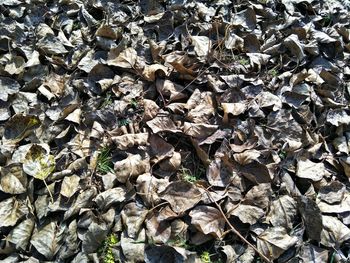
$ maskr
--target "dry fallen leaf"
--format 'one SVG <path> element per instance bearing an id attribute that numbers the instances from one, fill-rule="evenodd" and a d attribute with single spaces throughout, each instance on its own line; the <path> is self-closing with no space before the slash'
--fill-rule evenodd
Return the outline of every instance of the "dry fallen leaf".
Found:
<path id="1" fill-rule="evenodd" d="M 237 206 L 233 205 L 233 208 L 228 207 L 230 215 L 236 216 L 237 217 L 244 223 L 248 223 L 252 225 L 256 223 L 260 218 L 264 216 L 265 212 L 260 208 L 255 206 L 241 204 Z"/>
<path id="2" fill-rule="evenodd" d="M 313 181 L 317 181 L 321 180 L 326 173 L 325 167 L 323 163 L 315 163 L 309 160 L 299 160 L 297 166 L 296 176 L 303 178 L 310 179 Z"/>
<path id="3" fill-rule="evenodd" d="M 257 247 L 263 254 L 269 258 L 274 259 L 278 258 L 279 256 L 289 248 L 296 244 L 297 240 L 298 240 L 297 237 L 292 237 L 288 235 L 286 230 L 282 227 L 271 227 L 266 230 L 261 234 L 258 236 Z"/>
<path id="4" fill-rule="evenodd" d="M 117 176 L 117 180 L 122 183 L 125 183 L 130 177 L 134 177 L 142 174 L 149 171 L 150 167 L 149 161 L 146 157 L 146 159 L 143 159 L 141 155 L 131 155 L 125 159 L 121 161 L 116 162 L 114 165 L 114 170 Z"/>
<path id="5" fill-rule="evenodd" d="M 179 181 L 175 181 L 168 185 L 166 189 L 161 194 L 161 198 L 165 200 L 170 203 L 171 207 L 176 213 L 181 214 L 187 210 L 195 206 L 201 199 L 201 193 L 197 187 L 190 183 L 186 182 Z"/>
<path id="6" fill-rule="evenodd" d="M 350 239 L 350 229 L 344 225 L 341 221 L 334 217 L 330 216 L 324 216 L 323 214 L 322 219 L 323 225 L 323 229 L 321 233 L 321 238 L 320 242 L 324 245 L 328 247 L 338 247 L 345 241 L 349 239 Z"/>
<path id="7" fill-rule="evenodd" d="M 213 235 L 218 238 L 220 238 L 224 230 L 225 222 L 224 218 L 219 210 L 213 207 L 200 205 L 191 210 L 189 214 L 191 218 L 191 224 L 192 224 L 200 231 L 205 234 L 209 234 Z"/>
<path id="8" fill-rule="evenodd" d="M 266 219 L 271 222 L 272 226 L 281 226 L 286 228 L 287 229 L 291 229 L 293 223 L 292 223 L 297 212 L 297 202 L 291 197 L 287 195 L 283 195 L 276 200 L 272 202 L 269 214 L 268 214 Z"/>

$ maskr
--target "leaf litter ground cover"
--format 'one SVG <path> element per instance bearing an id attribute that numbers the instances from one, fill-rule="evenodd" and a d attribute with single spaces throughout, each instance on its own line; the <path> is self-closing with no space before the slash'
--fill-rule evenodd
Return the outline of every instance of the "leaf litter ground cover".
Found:
<path id="1" fill-rule="evenodd" d="M 273 262 L 344 262 L 350 259 L 350 156 L 350 87 L 349 82 L 350 28 L 349 1 L 271 0 L 233 1 L 224 0 L 208 1 L 170 0 L 113 1 L 103 0 L 80 1 L 0 0 L 0 262 Z"/>

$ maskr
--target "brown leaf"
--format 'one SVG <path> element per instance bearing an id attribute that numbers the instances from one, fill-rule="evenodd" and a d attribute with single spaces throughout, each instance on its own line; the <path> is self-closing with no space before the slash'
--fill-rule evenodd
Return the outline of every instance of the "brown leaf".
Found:
<path id="1" fill-rule="evenodd" d="M 145 65 L 145 66 L 143 70 L 142 74 L 145 79 L 149 81 L 154 81 L 156 80 L 157 72 L 162 72 L 163 77 L 168 75 L 168 68 L 160 64 L 153 64 L 151 65 Z"/>
<path id="2" fill-rule="evenodd" d="M 131 238 L 135 238 L 137 237 L 143 223 L 148 213 L 148 212 L 145 208 L 140 205 L 139 205 L 134 202 L 125 205 L 121 214 L 124 226 L 125 226 L 127 233 L 127 235 Z"/>
<path id="3" fill-rule="evenodd" d="M 291 229 L 293 224 L 294 217 L 296 216 L 297 210 L 297 202 L 291 197 L 287 195 L 282 195 L 284 196 L 280 196 L 277 200 L 273 201 L 270 207 L 270 211 L 267 216 L 266 220 L 270 221 L 273 226 L 281 226 L 286 228 L 287 229 Z"/>
<path id="4" fill-rule="evenodd" d="M 159 136 L 157 135 L 151 135 L 149 138 L 149 142 L 151 150 L 152 162 L 157 163 L 160 161 L 170 157 L 174 154 L 174 147 Z"/>
<path id="5" fill-rule="evenodd" d="M 125 159 L 117 162 L 114 165 L 114 170 L 117 176 L 117 180 L 122 183 L 124 183 L 131 177 L 135 177 L 144 173 L 149 172 L 150 168 L 150 164 L 148 158 L 143 159 L 141 155 L 137 154 L 135 155 L 131 155 Z"/>
<path id="6" fill-rule="evenodd" d="M 330 204 L 338 203 L 339 202 L 343 199 L 345 191 L 346 191 L 345 185 L 341 183 L 338 181 L 332 181 L 332 182 L 320 188 L 318 195 L 321 200 L 326 202 Z"/>
<path id="7" fill-rule="evenodd" d="M 163 131 L 178 132 L 181 130 L 178 130 L 175 124 L 170 118 L 170 117 L 165 115 L 161 115 L 161 113 L 158 113 L 158 115 L 156 117 L 149 121 L 147 121 L 147 124 L 154 134 L 155 133 L 161 132 Z"/>
<path id="8" fill-rule="evenodd" d="M 183 128 L 184 134 L 191 136 L 197 139 L 201 139 L 206 138 L 215 132 L 218 128 L 218 126 L 217 125 L 201 124 L 200 124 L 185 122 Z"/>
<path id="9" fill-rule="evenodd" d="M 174 152 L 171 158 L 166 159 L 160 162 L 159 165 L 160 169 L 165 173 L 173 173 L 177 171 L 180 168 L 181 164 L 181 159 L 182 161 L 181 154 L 178 152 Z"/>
<path id="10" fill-rule="evenodd" d="M 145 204 L 150 207 L 159 204 L 161 199 L 160 200 L 159 194 L 165 190 L 169 183 L 168 179 L 160 179 L 156 178 L 150 174 L 146 173 L 139 176 L 138 177 L 136 183 L 136 187 L 137 191 L 140 195 Z"/>
<path id="11" fill-rule="evenodd" d="M 29 212 L 27 205 L 22 200 L 18 200 L 14 197 L 3 200 L 0 204 L 0 228 L 6 227 L 13 226 L 17 223 L 17 221 Z"/>
<path id="12" fill-rule="evenodd" d="M 169 222 L 162 219 L 158 212 L 154 212 L 147 218 L 146 223 L 146 232 L 147 236 L 153 240 L 153 242 L 157 243 L 157 244 L 161 243 L 165 243 L 170 239 L 171 233 L 171 227 Z"/>
<path id="13" fill-rule="evenodd" d="M 243 113 L 247 110 L 247 105 L 244 103 L 222 103 L 221 105 L 223 109 L 224 113 L 223 120 L 224 123 L 228 123 L 229 115 L 229 114 L 233 116 L 237 116 Z"/>
<path id="14" fill-rule="evenodd" d="M 318 263 L 328 262 L 328 250 L 317 247 L 313 245 L 309 244 L 310 245 L 306 245 L 302 246 L 300 254 L 300 256 L 303 260 L 303 262 L 307 262 Z"/>
<path id="15" fill-rule="evenodd" d="M 271 227 L 266 230 L 258 236 L 257 245 L 258 250 L 262 252 L 265 256 L 271 259 L 276 259 L 289 248 L 296 244 L 297 240 L 297 237 L 292 237 L 288 235 L 286 230 L 282 227 Z"/>
<path id="16" fill-rule="evenodd" d="M 243 203 L 246 204 L 255 205 L 261 208 L 266 208 L 269 204 L 270 197 L 272 193 L 271 185 L 268 183 L 262 183 L 250 189 L 245 196 Z"/>
<path id="17" fill-rule="evenodd" d="M 79 185 L 80 177 L 76 175 L 71 175 L 73 176 L 65 176 L 62 183 L 60 194 L 67 198 L 69 198 L 73 196 L 78 189 L 79 191 Z"/>
<path id="18" fill-rule="evenodd" d="M 269 171 L 266 165 L 260 163 L 256 161 L 252 161 L 252 162 L 241 167 L 240 170 L 241 174 L 243 174 L 247 179 L 256 184 L 266 183 L 271 182 L 272 179 Z"/>
<path id="19" fill-rule="evenodd" d="M 210 184 L 214 186 L 224 187 L 228 185 L 232 179 L 234 175 L 234 169 L 233 164 L 231 164 L 227 158 L 223 158 L 223 159 L 216 158 L 215 160 L 211 162 L 206 172 L 206 176 Z"/>
<path id="20" fill-rule="evenodd" d="M 196 52 L 197 56 L 202 57 L 208 56 L 211 48 L 211 42 L 209 38 L 205 36 L 191 36 L 192 43 L 194 46 L 194 51 Z"/>
<path id="21" fill-rule="evenodd" d="M 148 133 L 139 133 L 137 134 L 127 134 L 119 136 L 115 136 L 111 137 L 112 140 L 118 149 L 123 150 L 127 150 L 125 149 L 131 148 L 135 146 L 143 146 L 147 145 L 148 137 L 149 136 Z"/>
<path id="22" fill-rule="evenodd" d="M 68 77 L 67 76 L 63 76 L 53 73 L 50 74 L 50 75 L 46 77 L 45 82 L 44 80 L 43 85 L 49 88 L 52 94 L 56 95 L 57 97 L 61 97 L 64 93 L 66 86 L 66 82 L 68 81 Z"/>
<path id="23" fill-rule="evenodd" d="M 210 234 L 217 238 L 221 237 L 223 233 L 225 224 L 225 220 L 219 210 L 213 207 L 209 206 L 200 205 L 191 210 L 189 214 L 191 218 L 191 224 L 195 226 L 198 230 L 205 234 Z"/>
<path id="24" fill-rule="evenodd" d="M 234 154 L 234 158 L 239 164 L 244 165 L 248 164 L 254 161 L 258 161 L 259 156 L 260 158 L 261 152 L 253 149 L 254 150 L 247 150 L 241 153 L 238 153 Z"/>
<path id="25" fill-rule="evenodd" d="M 341 213 L 350 212 L 350 194 L 348 193 L 343 194 L 345 195 L 339 194 L 340 198 L 341 196 L 341 201 L 337 202 L 339 203 L 328 204 L 327 202 L 322 202 L 324 201 L 317 202 L 317 204 L 322 213 Z"/>
<path id="26" fill-rule="evenodd" d="M 322 163 L 315 163 L 307 159 L 305 160 L 299 160 L 297 164 L 297 168 L 296 173 L 297 176 L 303 178 L 310 179 L 313 181 L 318 181 L 322 179 L 324 175 L 326 175 L 325 165 Z"/>
<path id="27" fill-rule="evenodd" d="M 137 58 L 137 53 L 134 48 L 129 47 L 119 53 L 118 52 L 117 50 L 111 50 L 108 55 L 107 65 L 111 66 L 116 66 L 122 68 L 130 69 L 134 68 L 138 57 Z"/>
<path id="28" fill-rule="evenodd" d="M 159 107 L 154 101 L 146 99 L 144 99 L 143 102 L 144 111 L 144 115 L 143 117 L 145 121 L 148 121 L 156 117 L 159 111 Z"/>
<path id="29" fill-rule="evenodd" d="M 176 51 L 169 54 L 163 56 L 164 60 L 172 66 L 173 66 L 175 70 L 182 74 L 189 75 L 191 80 L 193 78 L 194 74 L 193 68 L 194 62 L 194 61 L 187 56 L 184 52 L 178 51 Z"/>
<path id="30" fill-rule="evenodd" d="M 0 99 L 7 102 L 9 94 L 10 95 L 15 94 L 19 91 L 20 87 L 19 83 L 15 80 L 11 78 L 5 77 L 0 77 L 0 86 L 2 87 L 2 91 L 0 94 Z"/>
<path id="31" fill-rule="evenodd" d="M 161 193 L 161 198 L 169 202 L 174 212 L 181 214 L 187 210 L 195 206 L 201 199 L 201 193 L 196 186 L 188 182 L 179 181 L 175 181 L 170 184 L 165 190 L 165 191 Z"/>
<path id="32" fill-rule="evenodd" d="M 33 115 L 15 114 L 11 119 L 6 122 L 5 126 L 4 137 L 6 140 L 10 140 L 19 141 L 28 136 L 31 131 L 39 127 L 40 123 L 41 123 L 38 117 Z"/>
<path id="33" fill-rule="evenodd" d="M 165 79 L 162 79 L 158 78 L 156 82 L 156 87 L 157 91 L 163 95 L 165 97 L 169 97 L 169 102 L 173 102 L 174 101 L 183 99 L 187 97 L 184 93 L 181 93 L 184 91 L 184 87 L 179 85 L 179 84 L 174 83 L 169 80 Z"/>
<path id="34" fill-rule="evenodd" d="M 96 31 L 95 35 L 98 36 L 107 38 L 111 39 L 115 39 L 119 38 L 120 34 L 120 32 L 114 28 L 111 27 L 111 26 L 104 24 L 106 25 L 101 25 Z"/>
<path id="35" fill-rule="evenodd" d="M 261 208 L 254 206 L 253 206 L 241 204 L 237 206 L 233 205 L 235 207 L 231 209 L 229 205 L 228 208 L 228 212 L 229 214 L 237 217 L 244 223 L 248 223 L 252 225 L 256 223 L 261 217 L 265 215 L 265 213 Z"/>

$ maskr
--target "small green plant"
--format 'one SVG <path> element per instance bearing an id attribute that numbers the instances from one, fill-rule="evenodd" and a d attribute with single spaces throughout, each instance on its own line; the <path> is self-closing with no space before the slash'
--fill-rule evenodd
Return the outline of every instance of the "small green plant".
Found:
<path id="1" fill-rule="evenodd" d="M 100 108 L 104 108 L 112 104 L 113 102 L 112 96 L 110 92 L 109 92 L 105 94 L 107 95 L 106 96 L 103 102 L 100 107 Z"/>
<path id="2" fill-rule="evenodd" d="M 245 66 L 249 65 L 249 60 L 245 58 L 241 58 L 237 61 L 242 65 Z"/>
<path id="3" fill-rule="evenodd" d="M 212 262 L 210 258 L 210 253 L 207 251 L 205 251 L 201 254 L 200 259 L 203 263 L 210 263 Z"/>
<path id="4" fill-rule="evenodd" d="M 171 246 L 181 247 L 187 249 L 189 249 L 191 246 L 188 244 L 186 239 L 181 237 L 177 237 L 174 239 L 172 239 L 167 242 L 168 245 Z"/>
<path id="5" fill-rule="evenodd" d="M 101 150 L 100 154 L 98 155 L 97 162 L 97 171 L 102 174 L 106 174 L 109 172 L 113 172 L 113 164 L 112 159 L 110 155 L 110 148 L 108 147 L 103 147 Z"/>
<path id="6" fill-rule="evenodd" d="M 75 30 L 79 29 L 80 27 L 80 26 L 79 22 L 75 22 L 74 24 L 73 22 L 73 26 L 72 29 Z"/>
<path id="7" fill-rule="evenodd" d="M 331 26 L 333 19 L 333 15 L 331 14 L 329 14 L 323 18 L 322 25 L 323 27 L 327 27 Z"/>
<path id="8" fill-rule="evenodd" d="M 281 150 L 279 153 L 279 156 L 282 160 L 286 158 L 287 157 L 287 153 L 285 151 Z"/>
<path id="9" fill-rule="evenodd" d="M 194 182 L 198 181 L 200 176 L 197 174 L 192 174 L 190 170 L 184 167 L 181 167 L 180 170 L 180 175 L 182 179 L 186 181 L 192 183 L 196 183 Z"/>
<path id="10" fill-rule="evenodd" d="M 115 259 L 112 249 L 114 245 L 118 243 L 118 240 L 115 234 L 110 234 L 103 242 L 98 252 L 99 257 L 101 258 L 103 263 L 112 263 L 119 262 L 119 260 Z"/>
<path id="11" fill-rule="evenodd" d="M 138 108 L 139 104 L 138 101 L 134 98 L 130 100 L 130 104 L 133 108 L 137 109 L 135 108 Z"/>
<path id="12" fill-rule="evenodd" d="M 269 69 L 268 74 L 274 77 L 276 77 L 278 75 L 278 71 L 274 68 L 270 70 Z"/>
<path id="13" fill-rule="evenodd" d="M 118 123 L 119 127 L 123 126 L 127 126 L 130 122 L 130 120 L 126 118 L 127 119 L 122 119 L 118 120 Z"/>
<path id="14" fill-rule="evenodd" d="M 336 251 L 334 251 L 331 256 L 331 258 L 329 262 L 332 263 L 334 263 L 336 254 L 337 254 Z"/>

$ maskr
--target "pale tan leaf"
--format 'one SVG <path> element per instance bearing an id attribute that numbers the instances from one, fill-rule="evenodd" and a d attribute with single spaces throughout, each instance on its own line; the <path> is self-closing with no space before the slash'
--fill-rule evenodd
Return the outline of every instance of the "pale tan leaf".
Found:
<path id="1" fill-rule="evenodd" d="M 131 155 L 125 159 L 117 162 L 114 165 L 114 170 L 117 176 L 117 180 L 122 183 L 124 183 L 129 179 L 127 178 L 132 177 L 140 175 L 144 173 L 149 172 L 150 168 L 150 164 L 148 158 L 143 159 L 141 155 L 137 154 L 135 155 Z"/>
<path id="2" fill-rule="evenodd" d="M 115 53 L 117 52 L 115 50 L 111 50 L 108 55 L 108 57 L 107 64 L 111 66 L 115 66 L 123 68 L 127 68 L 131 69 L 134 68 L 137 60 L 137 54 L 136 50 L 130 47 L 126 49 L 119 53 Z"/>
<path id="3" fill-rule="evenodd" d="M 28 182 L 26 174 L 23 172 L 22 165 L 18 164 L 10 164 L 10 165 L 0 168 L 0 190 L 6 193 L 13 194 L 20 194 L 26 192 Z"/>
<path id="4" fill-rule="evenodd" d="M 325 165 L 322 163 L 316 163 L 307 159 L 305 160 L 299 160 L 297 164 L 297 168 L 296 173 L 297 176 L 303 178 L 310 179 L 313 181 L 318 181 L 322 179 L 326 174 Z"/>
<path id="5" fill-rule="evenodd" d="M 68 198 L 72 197 L 79 189 L 79 185 L 80 177 L 76 175 L 71 175 L 73 176 L 65 176 L 62 183 L 60 194 Z"/>
<path id="6" fill-rule="evenodd" d="M 336 217 L 323 215 L 322 217 L 323 227 L 321 234 L 321 244 L 328 247 L 338 247 L 345 241 L 349 239 L 350 239 L 350 229 L 346 226 L 339 220 Z"/>
<path id="7" fill-rule="evenodd" d="M 147 145 L 148 137 L 149 137 L 148 133 L 139 133 L 137 134 L 127 134 L 119 136 L 114 136 L 111 138 L 114 143 L 118 149 L 123 150 L 127 150 L 125 149 L 131 148 L 135 146 L 142 146 Z"/>
<path id="8" fill-rule="evenodd" d="M 209 51 L 211 48 L 211 42 L 209 38 L 205 36 L 191 36 L 192 44 L 194 45 L 194 49 L 196 53 L 199 57 L 203 57 L 208 55 Z"/>

